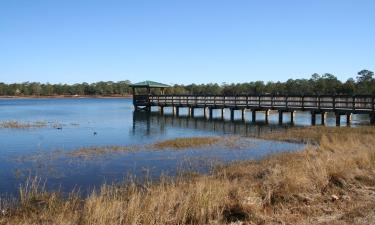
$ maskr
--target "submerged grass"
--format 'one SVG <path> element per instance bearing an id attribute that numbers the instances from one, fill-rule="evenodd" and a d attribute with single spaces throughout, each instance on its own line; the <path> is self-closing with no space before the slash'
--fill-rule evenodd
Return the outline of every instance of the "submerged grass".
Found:
<path id="1" fill-rule="evenodd" d="M 192 148 L 196 148 L 208 146 L 212 145 L 217 144 L 222 140 L 220 137 L 191 137 L 189 138 L 176 138 L 171 140 L 161 141 L 151 145 L 150 147 L 157 149 L 163 149 L 170 148 L 175 149 Z"/>
<path id="2" fill-rule="evenodd" d="M 40 128 L 47 127 L 47 122 L 41 121 L 37 121 L 32 123 L 30 122 L 9 121 L 3 121 L 1 122 L 0 123 L 0 128 L 12 128 L 19 129 L 36 128 Z"/>
<path id="3" fill-rule="evenodd" d="M 62 129 L 63 125 L 62 123 L 56 122 L 38 121 L 30 122 L 18 121 L 13 120 L 9 121 L 0 121 L 0 128 L 13 129 L 23 129 L 40 128 L 44 128 L 49 127 L 57 129 Z M 78 126 L 79 124 L 74 123 L 74 125 L 72 124 L 73 126 Z"/>
<path id="4" fill-rule="evenodd" d="M 218 168 L 210 175 L 200 175 L 170 179 L 162 179 L 157 183 L 147 183 L 140 185 L 134 182 L 123 185 L 103 185 L 101 189 L 81 199 L 75 192 L 64 198 L 58 193 L 46 192 L 37 185 L 32 185 L 21 188 L 21 199 L 16 206 L 6 209 L 6 213 L 0 217 L 0 224 L 79 224 L 83 225 L 106 224 L 122 224 L 126 225 L 137 224 L 228 224 L 236 222 L 235 224 L 372 224 L 375 219 L 375 181 L 375 127 L 357 128 L 328 128 L 316 127 L 285 131 L 287 133 L 275 133 L 263 136 L 270 139 L 317 142 L 318 146 L 311 146 L 300 152 L 284 153 L 273 155 L 261 160 L 239 162 Z"/>
<path id="5" fill-rule="evenodd" d="M 35 154 L 28 157 L 22 157 L 22 160 L 30 159 L 32 160 L 43 159 L 43 157 L 47 156 L 50 158 L 55 158 L 59 156 L 67 156 L 85 158 L 90 158 L 109 154 L 118 153 L 131 152 L 143 150 L 152 151 L 164 150 L 168 149 L 172 150 L 195 149 L 211 147 L 238 148 L 249 147 L 249 143 L 243 143 L 240 137 L 235 136 L 231 136 L 223 137 L 216 136 L 212 137 L 192 137 L 178 138 L 167 140 L 159 141 L 155 143 L 146 145 L 113 146 L 102 146 L 84 147 L 73 150 L 68 152 L 60 150 L 55 151 L 51 153 Z"/>

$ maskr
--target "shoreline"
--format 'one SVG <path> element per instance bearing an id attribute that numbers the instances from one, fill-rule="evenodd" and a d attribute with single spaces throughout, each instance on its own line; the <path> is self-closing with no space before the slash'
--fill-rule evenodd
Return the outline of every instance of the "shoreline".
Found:
<path id="1" fill-rule="evenodd" d="M 116 95 L 107 96 L 99 95 L 56 95 L 52 96 L 0 96 L 0 100 L 3 99 L 79 99 L 86 98 L 86 99 L 90 98 L 107 99 L 105 98 L 131 99 L 133 98 L 133 95 L 124 95 L 126 96 Z"/>

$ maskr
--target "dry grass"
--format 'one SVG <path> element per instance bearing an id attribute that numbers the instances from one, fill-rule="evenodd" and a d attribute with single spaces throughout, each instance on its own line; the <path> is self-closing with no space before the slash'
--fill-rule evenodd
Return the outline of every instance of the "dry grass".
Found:
<path id="1" fill-rule="evenodd" d="M 373 209 L 375 205 L 375 127 L 361 128 L 310 128 L 288 131 L 284 134 L 273 134 L 264 138 L 275 138 L 281 140 L 312 140 L 320 145 L 307 147 L 304 151 L 274 155 L 259 161 L 246 161 L 219 168 L 211 175 L 201 175 L 171 179 L 164 179 L 154 184 L 148 183 L 141 185 L 134 183 L 119 186 L 105 185 L 98 191 L 85 198 L 79 198 L 75 193 L 63 199 L 58 193 L 50 193 L 42 191 L 27 191 L 28 189 L 38 190 L 37 185 L 22 189 L 20 204 L 8 210 L 0 219 L 0 224 L 122 224 L 126 225 L 139 224 L 228 224 L 235 221 L 241 221 L 251 224 L 373 224 L 375 213 Z"/>

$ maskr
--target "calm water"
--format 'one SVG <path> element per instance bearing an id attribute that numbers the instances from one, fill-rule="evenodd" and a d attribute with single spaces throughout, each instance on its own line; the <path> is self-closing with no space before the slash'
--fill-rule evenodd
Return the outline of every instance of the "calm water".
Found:
<path id="1" fill-rule="evenodd" d="M 261 122 L 253 124 L 240 121 L 234 122 L 216 120 L 208 121 L 199 116 L 204 113 L 196 111 L 197 118 L 177 118 L 170 116 L 160 116 L 156 113 L 133 113 L 132 101 L 128 99 L 4 99 L 0 101 L 0 121 L 39 122 L 48 123 L 46 128 L 14 129 L 0 128 L 0 193 L 15 194 L 20 184 L 24 182 L 27 177 L 37 175 L 43 179 L 47 180 L 47 188 L 51 189 L 60 188 L 64 191 L 68 191 L 78 187 L 82 190 L 88 190 L 105 182 L 110 183 L 120 181 L 129 174 L 141 177 L 146 176 L 157 177 L 161 174 L 174 175 L 179 170 L 191 170 L 207 171 L 210 165 L 215 162 L 226 162 L 237 160 L 259 158 L 271 153 L 283 151 L 291 151 L 301 149 L 302 145 L 287 143 L 268 141 L 246 138 L 246 148 L 230 149 L 223 147 L 200 149 L 189 149 L 180 151 L 172 150 L 163 150 L 159 151 L 147 150 L 117 154 L 109 154 L 87 159 L 72 157 L 62 154 L 82 147 L 119 145 L 138 145 L 178 137 L 187 137 L 232 134 L 243 136 L 252 136 L 275 129 L 286 129 L 277 125 L 277 114 L 270 116 L 270 125 L 263 126 Z M 296 125 L 308 125 L 310 121 L 309 115 L 301 113 L 296 116 Z M 353 123 L 358 124 L 365 122 L 367 118 L 353 117 Z M 334 124 L 334 118 L 328 118 L 328 124 Z M 256 117 L 261 120 L 261 113 Z M 59 150 L 59 154 L 54 153 Z"/>

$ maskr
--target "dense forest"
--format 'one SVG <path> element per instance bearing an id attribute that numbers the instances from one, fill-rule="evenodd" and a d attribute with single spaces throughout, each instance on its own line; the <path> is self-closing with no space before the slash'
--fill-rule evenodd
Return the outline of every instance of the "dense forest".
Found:
<path id="1" fill-rule="evenodd" d="M 166 94 L 225 94 L 229 95 L 250 94 L 347 94 L 351 95 L 356 94 L 375 94 L 375 83 L 374 72 L 367 70 L 361 70 L 355 77 L 343 82 L 337 79 L 335 75 L 327 73 L 321 75 L 317 74 L 313 74 L 310 79 L 290 79 L 285 82 L 268 82 L 258 81 L 245 83 L 229 84 L 215 84 L 217 83 L 204 84 L 176 85 L 166 90 Z M 90 84 L 86 83 L 67 85 L 69 84 L 43 84 L 35 82 L 16 83 L 10 84 L 0 83 L 0 96 L 47 96 L 62 95 L 111 96 L 118 95 L 123 96 L 131 94 L 131 82 L 127 80 L 118 82 L 99 82 Z"/>

